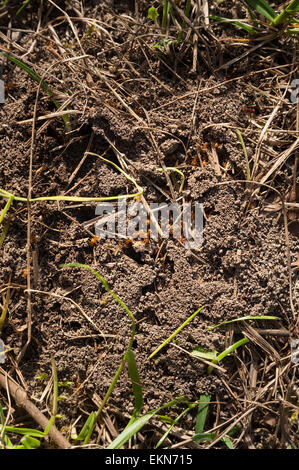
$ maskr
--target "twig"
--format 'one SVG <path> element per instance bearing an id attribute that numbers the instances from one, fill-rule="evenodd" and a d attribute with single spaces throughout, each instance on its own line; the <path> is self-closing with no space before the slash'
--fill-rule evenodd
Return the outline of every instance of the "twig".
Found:
<path id="1" fill-rule="evenodd" d="M 94 138 L 94 133 L 92 130 L 90 137 L 87 147 L 82 159 L 80 161 L 78 165 L 74 171 L 71 175 L 68 181 L 68 185 L 72 182 L 79 170 L 85 161 L 91 148 L 92 143 Z"/>
<path id="2" fill-rule="evenodd" d="M 8 389 L 9 392 L 14 399 L 17 405 L 25 409 L 28 414 L 44 429 L 48 426 L 49 421 L 44 415 L 28 398 L 27 394 L 23 388 L 19 385 L 0 367 L 0 386 L 5 389 Z M 49 432 L 49 435 L 53 441 L 59 448 L 66 449 L 71 447 L 70 443 L 67 440 L 58 430 L 53 424 Z"/>
<path id="3" fill-rule="evenodd" d="M 70 302 L 77 307 L 80 312 L 85 319 L 93 326 L 95 330 L 99 332 L 104 339 L 105 335 L 93 321 L 84 311 L 74 300 L 68 297 L 67 298 L 68 293 L 65 295 L 60 295 L 52 292 L 48 292 L 39 290 L 31 289 L 31 293 L 36 293 L 51 296 L 58 298 L 62 300 L 66 300 Z"/>
<path id="4" fill-rule="evenodd" d="M 31 205 L 30 200 L 32 197 L 32 179 L 33 157 L 34 150 L 35 146 L 35 142 L 37 113 L 37 108 L 39 95 L 42 84 L 42 79 L 38 86 L 34 106 L 31 139 L 30 151 L 29 160 L 29 176 L 28 181 L 27 204 L 27 233 L 26 254 L 27 280 L 27 340 L 16 359 L 16 363 L 18 364 L 26 352 L 27 348 L 31 341 L 32 327 L 32 315 L 31 290 Z"/>
<path id="5" fill-rule="evenodd" d="M 262 144 L 269 127 L 278 111 L 281 105 L 282 100 L 283 100 L 288 89 L 287 87 L 284 93 L 284 94 L 280 99 L 278 103 L 273 110 L 261 132 L 257 145 L 253 168 L 252 170 L 251 177 L 253 179 L 255 178 L 258 167 L 261 151 L 261 146 Z"/>

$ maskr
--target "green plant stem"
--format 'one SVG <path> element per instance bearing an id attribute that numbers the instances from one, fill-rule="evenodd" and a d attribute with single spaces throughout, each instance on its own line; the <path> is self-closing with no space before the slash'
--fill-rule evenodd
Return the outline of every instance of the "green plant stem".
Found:
<path id="1" fill-rule="evenodd" d="M 174 426 L 176 426 L 180 419 L 192 409 L 196 406 L 197 406 L 197 404 L 193 404 L 191 405 L 180 413 L 173 421 L 173 422 L 161 438 L 155 447 L 155 449 L 159 448 L 163 443 L 167 437 L 170 433 Z"/>
<path id="2" fill-rule="evenodd" d="M 202 306 L 187 319 L 180 327 L 176 329 L 174 333 L 172 333 L 170 337 L 166 340 L 148 356 L 147 360 L 149 360 L 153 358 L 163 347 L 167 344 L 194 318 L 204 307 L 205 306 Z"/>
<path id="3" fill-rule="evenodd" d="M 250 5 L 253 9 L 257 11 L 271 21 L 277 16 L 277 14 L 275 10 L 270 6 L 266 0 L 246 0 L 246 3 Z"/>
<path id="4" fill-rule="evenodd" d="M 134 435 L 154 416 L 161 410 L 169 407 L 178 403 L 182 401 L 186 401 L 185 397 L 178 397 L 178 398 L 169 402 L 157 409 L 151 411 L 137 419 L 129 426 L 125 428 L 107 448 L 108 449 L 119 449 L 123 445 Z"/>
<path id="5" fill-rule="evenodd" d="M 246 337 L 243 338 L 227 348 L 221 353 L 212 361 L 213 363 L 217 364 L 225 357 L 231 353 L 239 347 L 249 342 L 250 340 Z M 213 368 L 214 367 L 210 366 L 208 368 L 208 374 L 210 374 L 212 372 Z"/>
<path id="6" fill-rule="evenodd" d="M 31 0 L 25 0 L 25 1 L 21 7 L 17 10 L 16 15 L 17 16 L 27 5 Z"/>
<path id="7" fill-rule="evenodd" d="M 290 29 L 284 30 L 285 35 L 286 34 L 291 34 L 289 35 L 295 34 L 299 34 L 299 28 L 292 28 Z"/>
<path id="8" fill-rule="evenodd" d="M 299 0 L 292 0 L 288 6 L 278 15 L 271 21 L 271 26 L 277 27 L 278 26 L 288 21 L 290 17 L 299 12 Z"/>
<path id="9" fill-rule="evenodd" d="M 0 188 L 0 197 L 8 199 L 8 201 L 1 214 L 0 219 L 0 225 L 13 200 L 21 202 L 27 202 L 50 201 L 60 201 L 83 202 L 99 202 L 108 201 L 138 197 L 143 194 L 143 188 L 138 185 L 134 178 L 125 172 L 117 165 L 113 162 L 97 154 L 91 152 L 87 152 L 88 156 L 89 155 L 95 156 L 108 163 L 112 165 L 131 182 L 135 185 L 137 192 L 125 195 L 106 197 L 79 197 L 73 196 L 48 196 L 33 198 L 28 199 L 28 198 L 16 196 L 3 189 Z"/>
<path id="10" fill-rule="evenodd" d="M 58 385 L 57 370 L 55 361 L 53 355 L 51 358 L 52 369 L 53 385 L 53 398 L 52 411 L 52 415 L 46 428 L 45 429 L 44 434 L 47 435 L 54 424 L 58 409 Z"/>
<path id="11" fill-rule="evenodd" d="M 186 2 L 185 11 L 185 15 L 188 19 L 189 17 L 190 10 L 191 4 L 191 0 L 187 0 Z M 177 42 L 178 43 L 182 40 L 183 34 L 183 32 L 186 26 L 186 23 L 184 19 L 182 26 L 182 30 L 181 30 L 178 35 Z"/>
<path id="12" fill-rule="evenodd" d="M 179 192 L 182 192 L 184 186 L 185 180 L 185 176 L 183 172 L 177 168 L 175 167 L 167 167 L 166 166 L 165 171 L 174 171 L 178 173 L 182 177 L 182 181 L 179 190 Z M 162 172 L 165 170 L 162 168 L 158 168 L 158 171 Z"/>
<path id="13" fill-rule="evenodd" d="M 93 432 L 95 425 L 97 419 L 101 413 L 117 382 L 121 374 L 123 369 L 123 365 L 126 361 L 128 353 L 131 349 L 134 339 L 136 331 L 136 324 L 135 319 L 133 315 L 129 309 L 124 303 L 110 288 L 106 280 L 94 269 L 87 265 L 76 263 L 61 264 L 60 267 L 77 267 L 86 269 L 93 273 L 101 282 L 107 291 L 117 302 L 125 311 L 131 319 L 131 336 L 126 350 L 121 362 L 105 396 L 99 408 L 95 414 L 95 419 L 89 430 L 85 439 L 84 444 L 88 443 Z"/>
<path id="14" fill-rule="evenodd" d="M 164 0 L 163 7 L 162 21 L 161 26 L 161 30 L 164 35 L 166 33 L 167 21 L 168 14 L 169 10 L 169 2 L 168 0 Z"/>
<path id="15" fill-rule="evenodd" d="M 0 216 L 0 224 L 1 224 L 3 220 L 5 215 L 8 211 L 10 206 L 15 198 L 14 196 L 10 194 L 8 197 L 8 200 Z M 1 191 L 0 189 L 0 197 L 2 196 Z M 3 196 L 5 197 L 7 196 Z"/>
<path id="16" fill-rule="evenodd" d="M 31 78 L 39 84 L 43 90 L 45 92 L 51 97 L 52 101 L 57 109 L 61 107 L 60 103 L 56 100 L 54 91 L 49 87 L 42 77 L 20 60 L 10 54 L 5 52 L 1 52 L 7 59 L 14 63 L 28 74 Z M 67 113 L 62 115 L 62 118 L 64 122 L 67 132 L 71 132 L 70 117 Z"/>

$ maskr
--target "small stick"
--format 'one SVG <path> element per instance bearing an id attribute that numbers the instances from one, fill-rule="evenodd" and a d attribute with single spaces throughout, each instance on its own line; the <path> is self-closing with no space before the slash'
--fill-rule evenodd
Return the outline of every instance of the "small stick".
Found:
<path id="1" fill-rule="evenodd" d="M 74 171 L 71 175 L 68 181 L 68 185 L 72 182 L 79 170 L 85 161 L 88 155 L 88 152 L 90 152 L 91 147 L 94 137 L 94 132 L 92 131 L 86 150 L 83 157 Z"/>
<path id="2" fill-rule="evenodd" d="M 265 335 L 282 336 L 290 336 L 290 332 L 288 330 L 280 329 L 256 329 L 256 330 L 259 334 L 263 336 Z"/>
<path id="3" fill-rule="evenodd" d="M 8 387 L 9 392 L 14 399 L 17 405 L 25 409 L 28 414 L 44 429 L 48 426 L 49 421 L 41 411 L 28 399 L 27 394 L 23 388 L 19 385 L 0 367 L 0 386 L 6 390 Z M 49 435 L 53 441 L 59 448 L 66 449 L 71 447 L 70 443 L 67 440 L 58 430 L 53 424 L 49 432 Z"/>

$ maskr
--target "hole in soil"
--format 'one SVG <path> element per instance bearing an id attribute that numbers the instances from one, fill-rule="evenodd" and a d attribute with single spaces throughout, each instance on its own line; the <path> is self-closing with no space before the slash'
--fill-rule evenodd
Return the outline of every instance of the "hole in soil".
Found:
<path id="1" fill-rule="evenodd" d="M 118 5 L 116 5 L 119 12 L 120 13 L 128 13 L 128 9 L 129 10 L 134 13 L 135 11 L 135 4 L 134 0 L 122 0 L 124 1 L 120 1 Z M 115 3 L 117 3 L 116 1 Z"/>
<path id="2" fill-rule="evenodd" d="M 228 151 L 223 147 L 219 147 L 217 150 L 218 160 L 219 158 L 219 164 L 223 167 L 225 167 L 230 160 L 230 157 Z"/>
<path id="3" fill-rule="evenodd" d="M 179 153 L 181 146 L 182 148 L 181 143 L 179 149 L 176 150 L 176 154 L 174 155 L 173 156 L 172 154 L 165 157 L 165 166 L 175 166 L 178 162 L 178 164 L 183 163 L 183 159 L 182 155 L 178 154 L 178 151 Z"/>
<path id="4" fill-rule="evenodd" d="M 152 284 L 150 285 L 149 285 L 142 287 L 141 291 L 142 293 L 142 295 L 144 295 L 149 292 L 150 293 L 154 293 L 155 291 L 155 289 L 153 284 Z"/>
<path id="5" fill-rule="evenodd" d="M 210 205 L 210 207 L 205 208 L 205 213 L 206 217 L 203 222 L 206 223 L 208 221 L 209 221 L 210 216 L 217 215 L 219 215 L 219 212 L 215 211 L 215 207 L 214 205 Z"/>
<path id="6" fill-rule="evenodd" d="M 172 274 L 176 273 L 175 272 L 174 262 L 173 260 L 168 258 L 167 256 L 166 258 L 167 264 L 169 273 Z"/>
<path id="7" fill-rule="evenodd" d="M 133 245 L 129 245 L 123 249 L 126 255 L 135 261 L 139 264 L 143 265 L 144 264 L 142 260 L 142 254 L 138 252 L 136 252 L 132 246 Z"/>
<path id="8" fill-rule="evenodd" d="M 80 223 L 82 223 L 92 219 L 95 218 L 95 206 L 90 206 L 92 207 L 86 206 L 85 207 L 77 208 L 74 209 L 74 212 L 71 213 L 72 217 L 76 218 L 76 220 Z M 69 209 L 68 212 L 71 212 Z"/>
<path id="9" fill-rule="evenodd" d="M 147 317 L 147 322 L 153 325 L 157 325 L 160 326 L 161 324 L 161 323 L 157 315 L 154 310 L 150 309 L 146 309 L 145 313 Z"/>
<path id="10" fill-rule="evenodd" d="M 289 228 L 289 232 L 294 235 L 298 237 L 299 237 L 299 221 L 294 221 L 290 223 Z"/>
<path id="11" fill-rule="evenodd" d="M 76 331 L 80 329 L 82 325 L 79 322 L 75 321 L 71 321 L 68 326 L 74 331 Z"/>

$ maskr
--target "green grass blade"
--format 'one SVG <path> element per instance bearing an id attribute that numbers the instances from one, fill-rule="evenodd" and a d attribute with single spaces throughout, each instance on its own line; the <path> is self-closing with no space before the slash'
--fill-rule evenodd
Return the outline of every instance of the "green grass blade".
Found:
<path id="1" fill-rule="evenodd" d="M 213 361 L 216 365 L 217 364 L 224 358 L 228 355 L 230 354 L 239 347 L 249 342 L 250 340 L 246 337 L 245 337 L 233 344 L 227 348 L 221 353 L 217 356 L 217 358 Z M 208 374 L 210 374 L 212 372 L 213 368 L 214 367 L 210 366 L 208 368 Z"/>
<path id="2" fill-rule="evenodd" d="M 155 447 L 156 449 L 160 447 L 168 436 L 173 428 L 179 421 L 183 416 L 189 412 L 191 407 L 186 408 L 188 409 L 183 410 L 173 421 L 167 430 L 158 442 L 156 446 Z M 196 406 L 195 404 L 193 407 Z"/>
<path id="3" fill-rule="evenodd" d="M 0 402 L 0 422 L 2 426 L 3 426 L 5 422 L 5 418 L 3 408 Z"/>
<path id="4" fill-rule="evenodd" d="M 132 387 L 135 399 L 135 404 L 132 416 L 127 426 L 133 423 L 138 417 L 140 413 L 143 406 L 143 396 L 139 373 L 138 370 L 134 354 L 132 350 L 129 350 L 127 356 L 128 371 L 132 383 Z"/>
<path id="5" fill-rule="evenodd" d="M 183 172 L 177 168 L 175 167 L 167 167 L 166 166 L 165 171 L 174 171 L 178 173 L 182 178 L 181 184 L 179 190 L 179 192 L 182 192 L 184 186 L 185 180 L 185 176 Z M 162 172 L 165 170 L 162 168 L 158 168 L 158 171 Z"/>
<path id="6" fill-rule="evenodd" d="M 233 25 L 241 28 L 245 30 L 250 34 L 253 35 L 258 33 L 258 29 L 243 22 L 222 17 L 216 16 L 217 15 L 215 15 L 209 16 L 210 19 L 221 22 L 233 24 Z"/>
<path id="7" fill-rule="evenodd" d="M 47 436 L 55 422 L 55 418 L 57 414 L 58 410 L 58 385 L 57 370 L 55 361 L 53 355 L 51 358 L 52 369 L 53 385 L 53 394 L 52 415 L 46 428 L 44 432 L 45 436 L 46 434 Z"/>
<path id="8" fill-rule="evenodd" d="M 288 34 L 298 34 L 299 32 L 299 28 L 291 28 L 283 31 L 285 32 L 283 33 Z"/>
<path id="9" fill-rule="evenodd" d="M 6 426 L 5 428 L 6 432 L 10 432 L 23 435 L 27 435 L 32 437 L 36 437 L 43 438 L 45 434 L 44 433 L 44 432 L 34 429 L 28 428 L 19 428 L 10 426 Z M 2 432 L 3 425 L 0 425 L 0 432 Z"/>
<path id="10" fill-rule="evenodd" d="M 155 413 L 151 412 L 135 420 L 131 425 L 126 427 L 125 430 L 120 433 L 117 437 L 107 448 L 108 449 L 118 449 L 121 447 L 132 437 L 153 417 Z"/>
<path id="11" fill-rule="evenodd" d="M 228 436 L 223 436 L 221 440 L 225 443 L 228 448 L 233 450 L 234 448 L 234 446 L 231 440 Z"/>
<path id="12" fill-rule="evenodd" d="M 86 152 L 87 155 L 90 155 L 95 156 L 108 163 L 115 167 L 120 173 L 124 175 L 126 179 L 132 182 L 136 188 L 138 192 L 133 194 L 134 195 L 130 195 L 130 197 L 136 197 L 141 196 L 143 192 L 143 188 L 138 185 L 135 179 L 128 174 L 120 167 L 112 161 L 106 159 L 102 156 L 92 152 Z M 127 196 L 122 196 L 125 197 L 129 197 Z"/>
<path id="13" fill-rule="evenodd" d="M 208 331 L 211 331 L 221 326 L 232 323 L 237 322 L 251 320 L 278 320 L 281 318 L 274 316 L 264 316 L 266 315 L 258 316 L 252 316 L 248 315 L 250 316 L 246 316 L 235 319 L 225 321 L 216 325 L 212 327 L 208 328 Z"/>
<path id="14" fill-rule="evenodd" d="M 184 20 L 181 26 L 181 30 L 178 35 L 178 37 L 176 42 L 177 46 L 181 41 L 183 37 L 183 33 L 186 26 L 186 24 L 185 20 Z M 186 0 L 186 4 L 184 13 L 187 18 L 189 18 L 190 11 L 191 5 L 191 0 Z"/>
<path id="15" fill-rule="evenodd" d="M 168 0 L 164 0 L 163 7 L 162 21 L 161 26 L 161 30 L 164 35 L 166 31 L 167 22 L 167 20 L 169 9 L 169 2 Z"/>
<path id="16" fill-rule="evenodd" d="M 5 443 L 6 432 L 6 428 L 4 427 L 5 421 L 5 417 L 2 405 L 1 406 L 1 402 L 0 405 L 0 425 L 2 430 L 0 434 L 2 434 L 2 439 L 4 442 Z"/>
<path id="17" fill-rule="evenodd" d="M 21 202 L 32 202 L 53 201 L 57 201 L 80 202 L 95 202 L 114 201 L 120 199 L 125 199 L 132 198 L 140 196 L 142 192 L 138 193 L 134 193 L 126 195 L 106 197 L 89 197 L 63 196 L 49 196 L 39 197 L 33 198 L 28 200 L 27 198 L 15 196 L 14 197 L 15 200 Z M 5 193 L 0 193 L 0 197 L 6 198 L 8 197 Z"/>
<path id="18" fill-rule="evenodd" d="M 171 18 L 173 22 L 174 23 L 175 23 L 175 19 L 176 19 L 175 17 L 175 13 L 172 5 L 169 3 L 169 13 Z"/>
<path id="19" fill-rule="evenodd" d="M 288 21 L 293 16 L 299 12 L 299 0 L 292 0 L 286 8 L 278 15 L 272 20 L 271 25 L 275 27 L 280 25 Z"/>
<path id="20" fill-rule="evenodd" d="M 249 338 L 245 337 L 243 338 L 227 348 L 221 353 L 217 356 L 217 361 L 219 362 L 225 357 L 230 354 L 239 347 L 249 342 Z"/>
<path id="21" fill-rule="evenodd" d="M 17 10 L 16 15 L 17 16 L 28 4 L 31 0 L 26 0 L 21 7 Z"/>
<path id="22" fill-rule="evenodd" d="M 185 15 L 188 19 L 189 17 L 191 6 L 191 0 L 186 0 Z"/>
<path id="23" fill-rule="evenodd" d="M 258 28 L 258 22 L 256 18 L 256 16 L 252 10 L 252 9 L 247 3 L 247 7 L 250 18 L 252 21 L 254 26 Z"/>
<path id="24" fill-rule="evenodd" d="M 23 197 L 14 196 L 14 195 L 1 188 L 0 189 L 0 197 L 7 198 L 8 202 L 3 210 L 1 214 L 0 221 L 1 222 L 9 208 L 10 204 L 14 200 L 22 202 L 55 201 L 85 202 L 99 202 L 117 200 L 122 199 L 135 198 L 141 196 L 143 193 L 143 188 L 139 186 L 133 177 L 128 174 L 117 165 L 113 162 L 97 154 L 90 152 L 88 152 L 85 154 L 95 156 L 108 163 L 113 166 L 131 182 L 136 186 L 137 192 L 124 195 L 107 197 L 93 197 L 59 196 L 47 196 L 28 199 Z"/>
<path id="25" fill-rule="evenodd" d="M 269 3 L 264 0 L 246 0 L 246 3 L 250 5 L 251 7 L 271 21 L 277 16 L 277 14 L 273 8 L 269 5 Z"/>
<path id="26" fill-rule="evenodd" d="M 40 447 L 40 441 L 30 436 L 27 435 L 22 438 L 21 437 L 21 442 L 24 447 L 24 449 L 35 449 L 39 447 Z"/>
<path id="27" fill-rule="evenodd" d="M 12 195 L 11 194 L 8 198 L 8 200 L 4 208 L 1 213 L 0 218 L 0 224 L 1 224 L 4 218 L 4 217 L 8 211 L 10 206 L 14 199 L 14 196 Z M 0 194 L 0 198 L 2 196 L 1 192 Z"/>
<path id="28" fill-rule="evenodd" d="M 147 359 L 149 360 L 153 358 L 159 351 L 175 337 L 189 322 L 193 320 L 193 318 L 205 307 L 203 306 L 202 306 L 194 313 L 181 325 L 180 326 L 174 333 L 157 348 L 156 349 L 154 352 L 149 355 Z"/>
<path id="29" fill-rule="evenodd" d="M 156 414 L 156 417 L 164 423 L 172 425 L 174 421 L 174 419 L 164 415 Z"/>
<path id="30" fill-rule="evenodd" d="M 4 443 L 7 448 L 10 449 L 14 449 L 15 447 L 10 440 L 6 434 L 3 438 Z M 23 449 L 23 446 L 22 447 Z"/>
<path id="31" fill-rule="evenodd" d="M 18 59 L 11 55 L 5 52 L 1 53 L 9 60 L 14 63 L 20 68 L 25 71 L 30 77 L 31 78 L 39 84 L 41 83 L 42 88 L 47 94 L 52 95 L 54 94 L 45 81 L 32 69 L 24 63 Z"/>
<path id="32" fill-rule="evenodd" d="M 135 319 L 133 315 L 129 309 L 124 303 L 110 288 L 107 282 L 97 271 L 90 267 L 90 266 L 78 263 L 70 263 L 61 265 L 58 267 L 76 267 L 86 269 L 93 273 L 101 282 L 107 291 L 117 302 L 125 311 L 131 319 L 131 336 L 125 353 L 123 357 L 123 362 L 127 362 L 127 356 L 132 347 L 135 335 L 136 329 L 136 323 Z M 84 441 L 84 445 L 88 443 L 93 431 L 96 419 L 98 418 L 110 396 L 122 372 L 123 368 L 123 364 L 121 363 L 118 368 L 116 373 L 106 394 L 99 408 L 96 413 L 95 418 L 94 425 L 89 430 Z"/>
<path id="33" fill-rule="evenodd" d="M 11 55 L 5 52 L 2 52 L 7 59 L 14 63 L 23 70 L 35 81 L 39 84 L 40 84 L 44 92 L 45 92 L 51 97 L 52 101 L 57 109 L 59 109 L 61 105 L 60 104 L 55 98 L 54 96 L 55 94 L 43 79 L 32 69 L 24 63 L 18 59 Z M 62 118 L 64 122 L 66 128 L 69 132 L 71 130 L 70 125 L 70 117 L 67 113 L 62 115 Z"/>
<path id="34" fill-rule="evenodd" d="M 177 399 L 167 403 L 159 408 L 148 413 L 141 417 L 136 419 L 131 425 L 126 427 L 106 449 L 119 449 L 132 437 L 154 416 L 161 410 L 176 404 L 180 401 L 185 400 L 182 396 L 181 399 Z"/>
<path id="35" fill-rule="evenodd" d="M 94 411 L 92 411 L 88 417 L 81 430 L 79 434 L 74 440 L 77 441 L 84 441 L 88 435 L 88 434 L 90 431 L 90 429 L 93 429 L 95 425 L 96 419 L 96 412 Z"/>
<path id="36" fill-rule="evenodd" d="M 64 268 L 62 267 L 70 267 L 87 269 L 88 270 L 96 276 L 101 282 L 106 290 L 119 304 L 126 312 L 129 316 L 131 320 L 132 327 L 132 333 L 130 341 L 130 348 L 132 344 L 134 339 L 135 334 L 136 324 L 134 317 L 129 309 L 124 303 L 111 289 L 109 285 L 105 279 L 94 269 L 88 265 L 86 265 L 79 263 L 68 263 L 66 264 L 62 264 L 58 267 Z"/>
<path id="37" fill-rule="evenodd" d="M 198 409 L 195 428 L 195 434 L 198 434 L 203 433 L 204 429 L 209 406 L 209 403 L 211 399 L 211 395 L 201 395 L 200 398 L 200 402 L 198 405 Z"/>
<path id="38" fill-rule="evenodd" d="M 213 350 L 207 350 L 201 347 L 197 347 L 193 350 L 192 351 L 192 355 L 194 355 L 200 357 L 209 361 L 213 361 L 217 356 L 217 351 Z"/>
<path id="39" fill-rule="evenodd" d="M 202 440 L 207 441 L 211 441 L 217 437 L 217 434 L 213 433 L 198 433 L 194 435 L 193 434 L 192 439 L 196 442 L 198 442 Z"/>

